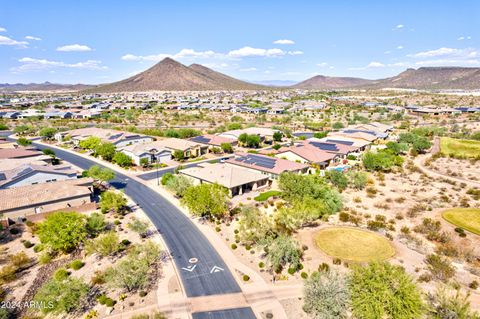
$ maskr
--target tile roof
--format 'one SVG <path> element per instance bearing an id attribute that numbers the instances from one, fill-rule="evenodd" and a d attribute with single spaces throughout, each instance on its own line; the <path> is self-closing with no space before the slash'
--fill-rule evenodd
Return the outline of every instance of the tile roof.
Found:
<path id="1" fill-rule="evenodd" d="M 305 164 L 290 161 L 283 159 L 262 155 L 258 154 L 240 153 L 236 153 L 235 158 L 224 161 L 227 163 L 261 171 L 278 175 L 284 172 L 291 171 L 297 171 L 308 168 L 309 166 Z M 271 162 L 273 164 L 267 167 L 261 163 L 263 161 Z"/>
<path id="2" fill-rule="evenodd" d="M 211 183 L 217 183 L 228 188 L 239 186 L 249 183 L 268 179 L 268 176 L 259 173 L 253 172 L 247 169 L 235 166 L 227 165 L 222 163 L 210 164 L 202 164 L 203 167 L 193 167 L 181 170 L 180 173 Z"/>
<path id="3" fill-rule="evenodd" d="M 66 200 L 70 198 L 83 195 L 85 196 L 91 193 L 87 186 L 91 186 L 93 179 L 89 178 L 81 178 L 72 180 L 60 181 L 44 184 L 38 184 L 0 190 L 0 212 L 28 206 L 38 205 L 39 206 L 45 203 L 45 202 Z"/>

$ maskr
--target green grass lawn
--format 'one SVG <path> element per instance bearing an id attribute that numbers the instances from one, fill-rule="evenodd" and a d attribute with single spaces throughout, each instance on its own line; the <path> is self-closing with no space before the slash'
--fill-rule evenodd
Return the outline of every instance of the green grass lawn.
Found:
<path id="1" fill-rule="evenodd" d="M 440 142 L 440 146 L 441 152 L 445 155 L 449 155 L 467 157 L 475 158 L 476 157 L 480 157 L 480 141 L 470 140 L 463 140 L 450 138 L 446 137 L 442 137 Z"/>
<path id="2" fill-rule="evenodd" d="M 279 191 L 272 190 L 270 191 L 264 192 L 260 194 L 256 197 L 252 198 L 258 202 L 263 202 L 270 198 L 270 197 L 274 196 L 278 196 L 283 192 Z"/>
<path id="3" fill-rule="evenodd" d="M 454 209 L 449 209 L 443 212 L 442 216 L 445 220 L 454 225 L 462 228 L 478 235 L 480 235 L 480 209 L 470 208 L 452 208 Z"/>
<path id="4" fill-rule="evenodd" d="M 358 229 L 345 227 L 333 227 L 321 230 L 315 234 L 315 242 L 318 248 L 332 257 L 355 262 L 360 262 L 381 261 L 389 258 L 395 255 L 395 250 L 389 240 L 375 233 Z"/>

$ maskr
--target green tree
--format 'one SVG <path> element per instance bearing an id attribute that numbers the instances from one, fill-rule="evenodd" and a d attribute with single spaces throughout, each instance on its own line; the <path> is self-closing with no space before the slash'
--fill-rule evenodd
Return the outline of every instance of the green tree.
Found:
<path id="1" fill-rule="evenodd" d="M 0 131 L 2 131 L 9 130 L 9 129 L 8 125 L 4 123 L 0 123 Z"/>
<path id="2" fill-rule="evenodd" d="M 408 144 L 406 143 L 400 143 L 389 141 L 386 145 L 388 150 L 392 152 L 394 155 L 398 155 L 403 154 L 408 151 Z"/>
<path id="3" fill-rule="evenodd" d="M 247 136 L 246 145 L 248 147 L 255 148 L 259 147 L 260 143 L 260 137 L 257 135 L 249 135 Z"/>
<path id="4" fill-rule="evenodd" d="M 107 168 L 102 168 L 98 165 L 94 165 L 89 168 L 86 174 L 87 176 L 99 181 L 103 182 L 107 182 L 115 178 L 115 172 Z"/>
<path id="5" fill-rule="evenodd" d="M 404 162 L 402 158 L 394 155 L 387 152 L 382 152 L 380 151 L 375 153 L 369 152 L 365 152 L 362 158 L 362 162 L 365 168 L 370 171 L 390 171 L 394 165 L 400 165 Z"/>
<path id="6" fill-rule="evenodd" d="M 23 137 L 21 137 L 17 139 L 16 143 L 21 146 L 27 146 L 32 144 L 32 142 L 30 140 Z"/>
<path id="7" fill-rule="evenodd" d="M 278 271 L 288 266 L 292 268 L 297 270 L 300 265 L 302 256 L 302 252 L 299 246 L 297 241 L 290 237 L 285 235 L 280 235 L 275 238 L 270 238 L 266 240 L 262 243 L 266 252 L 266 256 L 267 260 L 274 271 Z"/>
<path id="8" fill-rule="evenodd" d="M 347 318 L 347 312 L 349 308 L 350 299 L 350 295 L 348 287 L 348 282 L 346 277 L 334 271 L 329 271 L 325 272 L 316 272 L 312 274 L 312 276 L 305 281 L 304 290 L 304 311 L 310 314 L 315 318 L 330 319 L 343 319 Z"/>
<path id="9" fill-rule="evenodd" d="M 85 216 L 82 215 L 75 212 L 59 212 L 49 215 L 39 226 L 38 232 L 40 241 L 49 247 L 54 251 L 70 252 L 79 246 L 79 244 L 84 241 L 87 235 Z"/>
<path id="10" fill-rule="evenodd" d="M 324 204 L 322 201 L 306 196 L 301 199 L 296 199 L 292 201 L 291 205 L 285 206 L 279 209 L 274 216 L 277 227 L 278 225 L 283 230 L 291 232 L 301 227 L 308 225 L 324 216 L 328 215 L 332 213 Z"/>
<path id="11" fill-rule="evenodd" d="M 178 161 L 183 161 L 185 159 L 185 155 L 183 151 L 181 150 L 175 150 L 173 154 L 173 158 Z"/>
<path id="12" fill-rule="evenodd" d="M 372 263 L 365 267 L 357 266 L 353 268 L 350 279 L 350 289 L 352 304 L 352 312 L 355 317 L 359 319 L 372 319 L 393 318 L 402 319 L 421 318 L 424 312 L 424 306 L 420 291 L 410 276 L 405 271 L 402 267 L 389 264 L 385 263 Z"/>
<path id="13" fill-rule="evenodd" d="M 186 190 L 182 199 L 182 204 L 188 208 L 192 214 L 199 216 L 207 216 L 221 218 L 228 210 L 228 192 L 226 188 L 217 184 L 199 184 L 201 185 L 191 187 Z"/>
<path id="14" fill-rule="evenodd" d="M 14 133 L 15 133 L 19 135 L 24 135 L 32 132 L 34 128 L 28 125 L 19 125 L 14 128 Z"/>
<path id="15" fill-rule="evenodd" d="M 283 134 L 281 132 L 275 131 L 277 132 L 274 132 L 273 136 L 273 140 L 276 142 L 280 142 L 282 140 Z"/>
<path id="16" fill-rule="evenodd" d="M 39 136 L 46 140 L 49 140 L 53 139 L 54 135 L 56 134 L 57 130 L 56 128 L 48 127 L 44 127 L 46 128 L 42 128 L 39 132 Z"/>
<path id="17" fill-rule="evenodd" d="M 150 266 L 160 258 L 160 248 L 152 242 L 148 242 L 140 247 L 135 247 L 130 254 L 115 264 L 115 266 L 108 269 L 105 276 L 108 284 L 113 287 L 123 289 L 129 292 L 144 288 L 148 281 Z"/>
<path id="18" fill-rule="evenodd" d="M 341 191 L 345 190 L 347 188 L 348 184 L 348 180 L 344 173 L 336 170 L 331 170 L 327 172 L 326 176 L 329 181 Z"/>
<path id="19" fill-rule="evenodd" d="M 127 168 L 133 165 L 133 162 L 131 158 L 127 155 L 121 152 L 116 152 L 112 159 L 113 162 L 124 168 Z"/>
<path id="20" fill-rule="evenodd" d="M 89 290 L 88 285 L 86 284 L 80 279 L 72 277 L 67 277 L 60 280 L 52 279 L 44 284 L 35 295 L 34 300 L 39 303 L 45 305 L 41 310 L 44 313 L 50 313 L 58 315 L 68 313 L 80 308 L 82 299 L 85 298 Z"/>
<path id="21" fill-rule="evenodd" d="M 231 144 L 229 143 L 221 143 L 221 145 L 220 146 L 223 151 L 223 152 L 228 153 L 233 153 L 233 148 Z"/>
<path id="22" fill-rule="evenodd" d="M 103 215 L 96 212 L 95 212 L 88 216 L 86 222 L 86 227 L 88 232 L 91 236 L 95 236 L 104 231 L 107 225 L 105 219 Z"/>
<path id="23" fill-rule="evenodd" d="M 133 218 L 131 222 L 128 225 L 129 228 L 140 235 L 141 236 L 145 235 L 148 231 L 150 227 L 150 225 L 148 222 L 135 218 Z"/>
<path id="24" fill-rule="evenodd" d="M 108 161 L 112 161 L 116 151 L 116 148 L 114 144 L 109 142 L 104 142 L 106 143 L 101 143 L 96 146 L 95 149 L 95 154 L 101 156 L 104 160 Z"/>
<path id="25" fill-rule="evenodd" d="M 52 149 L 46 148 L 45 150 L 44 148 L 42 152 L 44 152 L 42 153 L 48 156 L 55 157 L 56 155 L 56 154 Z"/>
<path id="26" fill-rule="evenodd" d="M 239 216 L 239 222 L 238 234 L 241 241 L 246 244 L 254 244 L 258 242 L 267 238 L 272 232 L 272 225 L 269 218 L 257 208 L 253 206 L 245 206 L 241 208 Z"/>
<path id="27" fill-rule="evenodd" d="M 149 166 L 150 164 L 150 162 L 148 158 L 144 157 L 140 159 L 140 166 L 141 166 L 145 168 Z"/>
<path id="28" fill-rule="evenodd" d="M 107 192 L 102 193 L 100 197 L 101 197 L 100 204 L 101 211 L 104 213 L 112 212 L 117 213 L 121 212 L 126 207 L 127 201 L 123 194 L 111 191 L 105 191 Z"/>
<path id="29" fill-rule="evenodd" d="M 334 124 L 333 122 L 332 128 L 336 130 L 339 130 L 344 128 L 344 127 L 343 123 L 339 122 L 335 122 Z"/>
<path id="30" fill-rule="evenodd" d="M 119 240 L 118 236 L 114 231 L 110 231 L 86 243 L 86 250 L 87 254 L 91 254 L 96 253 L 104 257 L 112 255 L 119 251 L 121 246 Z"/>
<path id="31" fill-rule="evenodd" d="M 321 138 L 325 138 L 328 134 L 328 131 L 324 131 L 322 132 L 317 132 L 313 134 L 313 137 L 321 139 Z"/>
<path id="32" fill-rule="evenodd" d="M 174 175 L 172 173 L 168 172 L 163 175 L 162 174 L 161 183 L 162 185 L 166 185 L 170 179 L 174 178 Z"/>
<path id="33" fill-rule="evenodd" d="M 348 179 L 349 177 L 350 182 L 355 189 L 360 190 L 364 189 L 366 185 L 368 178 L 368 174 L 364 172 L 358 171 L 351 171 L 347 173 Z"/>
<path id="34" fill-rule="evenodd" d="M 178 197 L 183 197 L 187 189 L 191 187 L 192 186 L 192 182 L 186 176 L 182 175 L 172 175 L 172 177 L 167 180 L 165 186 L 167 189 L 175 193 Z"/>
<path id="35" fill-rule="evenodd" d="M 421 153 L 425 152 L 428 149 L 432 146 L 432 143 L 425 137 L 419 137 L 413 142 L 412 147 L 416 152 Z"/>
<path id="36" fill-rule="evenodd" d="M 97 146 L 101 144 L 101 140 L 99 137 L 93 136 L 91 136 L 79 142 L 79 147 L 81 147 L 83 149 L 95 150 Z"/>

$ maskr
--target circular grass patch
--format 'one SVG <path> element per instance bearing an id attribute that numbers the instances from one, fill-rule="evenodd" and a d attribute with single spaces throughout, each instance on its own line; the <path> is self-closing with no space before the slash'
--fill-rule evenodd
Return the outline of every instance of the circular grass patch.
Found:
<path id="1" fill-rule="evenodd" d="M 446 210 L 442 213 L 442 216 L 445 220 L 454 225 L 462 228 L 475 234 L 480 235 L 480 209 L 476 208 L 454 208 Z"/>
<path id="2" fill-rule="evenodd" d="M 374 233 L 357 229 L 345 227 L 333 227 L 321 230 L 315 234 L 315 242 L 318 248 L 328 255 L 332 257 L 350 261 L 359 262 L 381 261 L 389 258 L 395 255 L 395 250 L 391 243 L 386 238 Z"/>

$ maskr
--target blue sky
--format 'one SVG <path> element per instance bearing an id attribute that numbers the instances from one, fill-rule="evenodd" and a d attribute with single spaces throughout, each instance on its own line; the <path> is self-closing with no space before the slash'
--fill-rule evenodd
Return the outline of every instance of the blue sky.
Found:
<path id="1" fill-rule="evenodd" d="M 480 1 L 301 1 L 176 1 L 107 1 L 66 1 L 2 0 L 0 11 L 0 82 L 104 83 L 119 80 L 146 69 L 168 55 L 184 64 L 199 63 L 238 78 L 255 81 L 268 80 L 302 80 L 317 74 L 362 77 L 375 79 L 394 75 L 410 67 L 454 65 L 480 67 Z"/>

